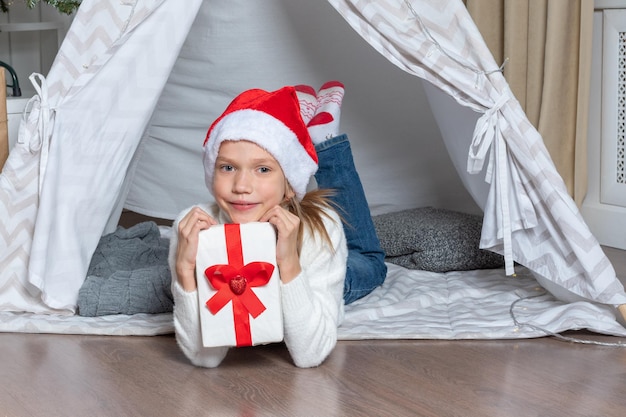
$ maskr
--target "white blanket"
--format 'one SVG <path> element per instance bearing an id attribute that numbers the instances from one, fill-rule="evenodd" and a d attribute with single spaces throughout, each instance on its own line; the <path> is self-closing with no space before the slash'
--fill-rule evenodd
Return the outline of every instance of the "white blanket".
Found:
<path id="1" fill-rule="evenodd" d="M 345 320 L 339 329 L 339 339 L 504 339 L 537 337 L 569 330 L 587 329 L 599 333 L 626 337 L 626 329 L 616 321 L 616 312 L 612 307 L 584 302 L 566 304 L 558 300 L 543 289 L 529 272 L 523 268 L 517 267 L 517 277 L 507 277 L 502 269 L 434 273 L 423 271 L 408 270 L 388 263 L 389 272 L 384 285 L 362 299 L 346 306 Z M 526 322 L 533 326 L 519 325 Z"/>
<path id="2" fill-rule="evenodd" d="M 339 340 L 375 339 L 505 339 L 538 337 L 570 330 L 587 329 L 597 333 L 625 337 L 626 330 L 616 319 L 616 314 L 612 307 L 583 302 L 566 304 L 549 295 L 524 268 L 518 268 L 517 277 L 506 277 L 501 269 L 436 273 L 406 269 L 389 263 L 389 273 L 384 285 L 362 299 L 346 306 L 344 320 L 339 329 Z M 0 312 L 0 332 L 118 335 L 153 335 L 173 333 L 172 314 L 86 317 L 42 314 Z M 532 326 L 520 325 L 529 322 Z"/>

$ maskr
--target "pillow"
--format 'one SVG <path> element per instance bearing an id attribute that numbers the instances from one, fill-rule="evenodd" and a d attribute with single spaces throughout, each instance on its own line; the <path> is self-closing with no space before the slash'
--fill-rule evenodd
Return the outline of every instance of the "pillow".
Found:
<path id="1" fill-rule="evenodd" d="M 443 209 L 424 207 L 383 214 L 372 217 L 382 248 L 386 254 L 386 261 L 411 269 L 417 269 L 435 272 L 445 272 L 459 270 L 489 269 L 502 267 L 504 263 L 503 256 L 489 251 L 480 249 L 479 245 L 482 226 L 482 216 L 474 215 Z"/>

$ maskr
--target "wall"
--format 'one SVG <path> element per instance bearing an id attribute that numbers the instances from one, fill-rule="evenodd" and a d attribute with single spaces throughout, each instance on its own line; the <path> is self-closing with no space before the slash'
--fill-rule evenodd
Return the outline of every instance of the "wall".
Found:
<path id="1" fill-rule="evenodd" d="M 593 53 L 588 140 L 589 185 L 587 196 L 581 209 L 582 215 L 592 231 L 601 244 L 626 250 L 626 206 L 606 199 L 607 178 L 607 166 L 613 164 L 615 160 L 614 148 L 613 142 L 616 138 L 606 136 L 615 128 L 615 120 L 609 120 L 614 110 L 606 106 L 606 101 L 603 95 L 603 89 L 617 89 L 616 82 L 607 82 L 607 68 L 603 67 L 604 58 L 603 53 L 604 46 L 603 32 L 603 10 L 626 9 L 626 0 L 595 0 Z M 626 185 L 621 183 L 622 190 Z M 621 184 L 615 184 L 618 188 Z"/>

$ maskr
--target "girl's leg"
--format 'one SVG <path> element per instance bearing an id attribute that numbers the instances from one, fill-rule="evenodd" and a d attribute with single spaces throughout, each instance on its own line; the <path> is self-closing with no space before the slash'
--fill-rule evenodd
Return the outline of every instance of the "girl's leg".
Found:
<path id="1" fill-rule="evenodd" d="M 387 268 L 384 262 L 384 255 L 377 237 L 363 188 L 354 164 L 350 144 L 346 135 L 340 135 L 322 142 L 316 145 L 319 162 L 319 167 L 315 177 L 319 188 L 327 188 L 335 190 L 333 200 L 339 207 L 342 215 L 346 222 L 344 226 L 349 253 L 347 263 L 347 270 L 344 288 L 344 302 L 348 304 L 368 294 L 383 283 L 387 272 Z"/>

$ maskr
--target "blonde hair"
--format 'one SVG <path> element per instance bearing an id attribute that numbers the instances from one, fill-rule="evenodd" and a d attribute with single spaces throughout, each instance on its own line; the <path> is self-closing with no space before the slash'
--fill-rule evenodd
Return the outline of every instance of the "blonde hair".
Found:
<path id="1" fill-rule="evenodd" d="M 300 251 L 302 245 L 304 230 L 305 226 L 312 234 L 321 236 L 322 240 L 334 251 L 332 242 L 324 224 L 324 217 L 332 220 L 326 210 L 333 210 L 338 212 L 338 207 L 334 204 L 330 198 L 335 192 L 330 189 L 318 189 L 307 192 L 300 202 L 294 197 L 286 201 L 286 209 L 299 218 L 300 222 L 298 236 L 298 251 Z"/>

